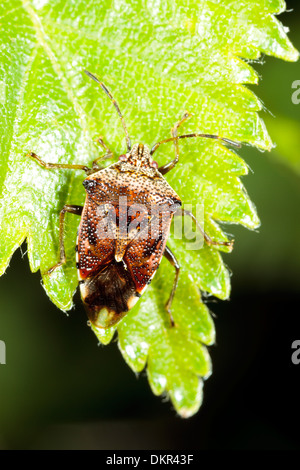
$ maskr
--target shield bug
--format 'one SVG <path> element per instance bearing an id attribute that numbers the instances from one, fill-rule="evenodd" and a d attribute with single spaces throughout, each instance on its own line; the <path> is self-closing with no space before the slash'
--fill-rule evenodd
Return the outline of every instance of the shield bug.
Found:
<path id="1" fill-rule="evenodd" d="M 107 328 L 117 323 L 137 302 L 154 276 L 164 255 L 175 269 L 175 276 L 171 292 L 166 303 L 166 309 L 169 314 L 171 325 L 174 325 L 171 308 L 179 277 L 180 266 L 175 256 L 166 244 L 169 235 L 171 222 L 174 215 L 189 215 L 202 234 L 206 243 L 210 245 L 231 245 L 232 242 L 214 241 L 205 232 L 193 214 L 183 209 L 181 199 L 166 181 L 164 175 L 174 168 L 179 160 L 179 139 L 198 137 L 214 139 L 240 148 L 239 143 L 215 135 L 198 133 L 178 135 L 178 128 L 190 115 L 187 111 L 171 130 L 172 136 L 156 143 L 151 148 L 141 143 L 132 145 L 124 118 L 116 101 L 105 85 L 89 72 L 84 72 L 97 83 L 111 100 L 120 118 L 126 138 L 127 152 L 119 157 L 118 161 L 105 168 L 99 167 L 98 160 L 112 157 L 113 153 L 101 138 L 96 139 L 106 154 L 93 161 L 91 169 L 84 165 L 60 164 L 46 163 L 31 151 L 28 155 L 46 169 L 66 169 L 83 170 L 87 176 L 83 182 L 86 192 L 85 206 L 66 205 L 61 209 L 59 222 L 60 254 L 59 262 L 47 271 L 48 275 L 66 262 L 64 243 L 64 223 L 66 211 L 81 216 L 76 246 L 76 260 L 81 296 L 90 321 L 97 327 Z M 159 167 L 152 157 L 159 146 L 168 142 L 174 142 L 175 158 L 168 163 Z"/>

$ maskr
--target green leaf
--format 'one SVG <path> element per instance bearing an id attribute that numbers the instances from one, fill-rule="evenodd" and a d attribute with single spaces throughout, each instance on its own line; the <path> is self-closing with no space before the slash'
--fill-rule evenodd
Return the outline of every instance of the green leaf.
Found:
<path id="1" fill-rule="evenodd" d="M 217 0 L 150 0 L 143 2 L 132 0 L 100 0 L 92 2 L 65 0 L 3 0 L 0 6 L 1 26 L 1 66 L 0 89 L 1 114 L 0 223 L 0 272 L 4 272 L 14 251 L 26 239 L 31 270 L 44 272 L 57 261 L 59 213 L 64 204 L 83 204 L 85 195 L 82 183 L 84 175 L 79 171 L 44 169 L 24 155 L 31 149 L 45 161 L 88 165 L 100 155 L 93 139 L 101 135 L 117 157 L 126 150 L 121 124 L 110 101 L 83 73 L 84 68 L 96 73 L 112 91 L 125 117 L 132 141 L 152 144 L 170 135 L 170 129 L 187 110 L 195 115 L 180 128 L 182 133 L 201 132 L 215 134 L 270 150 L 272 143 L 258 112 L 263 107 L 256 96 L 243 85 L 258 83 L 258 76 L 249 64 L 241 59 L 257 59 L 261 52 L 292 61 L 298 59 L 298 54 L 289 41 L 283 27 L 274 15 L 286 9 L 282 0 L 231 0 L 224 2 Z M 222 299 L 228 298 L 230 290 L 229 276 L 217 247 L 204 246 L 202 250 L 185 250 L 190 240 L 179 240 L 174 237 L 169 242 L 181 265 L 180 281 L 173 305 L 173 316 L 178 327 L 171 329 L 164 307 L 173 282 L 174 270 L 164 259 L 153 283 L 141 300 L 118 325 L 119 347 L 126 361 L 134 371 L 140 371 L 146 366 L 150 384 L 154 394 L 168 393 L 177 412 L 187 418 L 198 410 L 202 399 L 202 380 L 211 374 L 211 365 L 206 346 L 214 343 L 214 326 L 208 309 L 201 299 L 199 288 Z M 218 222 L 241 224 L 253 230 L 259 223 L 257 214 L 239 178 L 247 173 L 247 166 L 234 151 L 207 139 L 187 139 L 180 142 L 180 163 L 166 178 L 185 203 L 195 209 L 198 203 L 203 208 L 206 233 L 215 240 L 228 240 Z M 77 281 L 75 262 L 75 248 L 78 218 L 68 214 L 66 232 L 67 265 L 43 277 L 44 288 L 51 299 L 61 310 L 70 310 Z M 172 159 L 175 151 L 171 143 L 157 150 L 156 158 L 160 165 Z M 114 335 L 114 329 L 103 331 L 92 327 L 99 340 L 106 345 Z"/>

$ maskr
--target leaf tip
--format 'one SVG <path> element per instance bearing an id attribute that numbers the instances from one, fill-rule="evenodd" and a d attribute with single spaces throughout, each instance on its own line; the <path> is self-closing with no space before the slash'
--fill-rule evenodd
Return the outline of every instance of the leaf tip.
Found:
<path id="1" fill-rule="evenodd" d="M 196 394 L 190 402 L 185 398 L 183 402 L 180 390 L 169 391 L 172 402 L 174 407 L 176 411 L 180 417 L 186 419 L 191 417 L 196 414 L 199 410 L 202 404 L 203 398 L 203 380 L 198 376 L 198 385 L 197 389 Z M 178 394 L 180 396 L 177 396 L 177 392 Z"/>
<path id="2" fill-rule="evenodd" d="M 88 321 L 88 325 L 96 336 L 100 343 L 104 345 L 106 345 L 110 343 L 114 335 L 116 328 L 116 327 L 107 328 L 107 329 L 97 327 L 91 323 L 89 322 Z"/>

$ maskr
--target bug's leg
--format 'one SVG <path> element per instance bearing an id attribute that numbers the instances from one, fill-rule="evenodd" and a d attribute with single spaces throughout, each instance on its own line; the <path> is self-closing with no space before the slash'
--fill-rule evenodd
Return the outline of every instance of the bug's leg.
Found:
<path id="1" fill-rule="evenodd" d="M 180 266 L 175 256 L 171 250 L 166 246 L 163 254 L 168 260 L 175 269 L 175 276 L 173 284 L 171 293 L 165 307 L 169 315 L 170 319 L 171 326 L 174 328 L 175 324 L 171 311 L 171 307 L 178 283 L 179 276 L 180 270 Z"/>
<path id="2" fill-rule="evenodd" d="M 64 242 L 64 232 L 65 216 L 66 212 L 67 212 L 80 216 L 82 212 L 83 208 L 82 206 L 72 205 L 65 205 L 61 211 L 60 210 L 59 225 L 59 237 L 60 255 L 59 262 L 57 263 L 49 269 L 47 271 L 45 274 L 49 275 L 50 274 L 56 269 L 64 264 L 66 261 Z"/>
<path id="3" fill-rule="evenodd" d="M 210 246 L 227 246 L 232 248 L 233 246 L 234 240 L 228 241 L 216 241 L 210 238 L 210 237 L 205 231 L 192 212 L 182 209 L 184 208 L 179 208 L 175 214 L 173 215 L 177 216 L 179 215 L 183 216 L 187 215 L 187 216 L 191 217 L 196 226 L 202 235 L 206 243 Z"/>
<path id="4" fill-rule="evenodd" d="M 107 152 L 105 154 L 100 156 L 93 161 L 92 163 L 92 167 L 94 171 L 97 171 L 103 169 L 97 162 L 100 160 L 102 161 L 103 160 L 108 159 L 113 157 L 113 153 L 109 148 L 104 142 L 102 136 L 100 136 L 94 141 L 97 143 Z"/>
<path id="5" fill-rule="evenodd" d="M 159 172 L 164 175 L 175 167 L 179 160 L 179 155 L 178 134 L 178 129 L 181 124 L 190 117 L 193 115 L 188 112 L 185 112 L 181 120 L 177 122 L 171 130 L 171 134 L 174 139 L 175 154 L 175 158 L 170 162 L 166 164 L 159 168 L 158 169 Z"/>
<path id="6" fill-rule="evenodd" d="M 90 174 L 92 170 L 86 166 L 84 165 L 61 164 L 60 164 L 44 162 L 40 157 L 33 152 L 30 151 L 26 156 L 27 157 L 31 158 L 37 162 L 38 164 L 47 169 L 67 169 L 82 170 L 86 172 L 86 174 Z"/>

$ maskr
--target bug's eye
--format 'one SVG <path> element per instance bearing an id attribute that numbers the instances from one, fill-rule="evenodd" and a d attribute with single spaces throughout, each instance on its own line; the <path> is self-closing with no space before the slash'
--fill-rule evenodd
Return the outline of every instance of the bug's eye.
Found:
<path id="1" fill-rule="evenodd" d="M 119 156 L 119 161 L 127 161 L 127 156 L 124 154 Z"/>
<path id="2" fill-rule="evenodd" d="M 152 161 L 150 165 L 152 168 L 158 169 L 158 163 L 156 161 Z"/>

